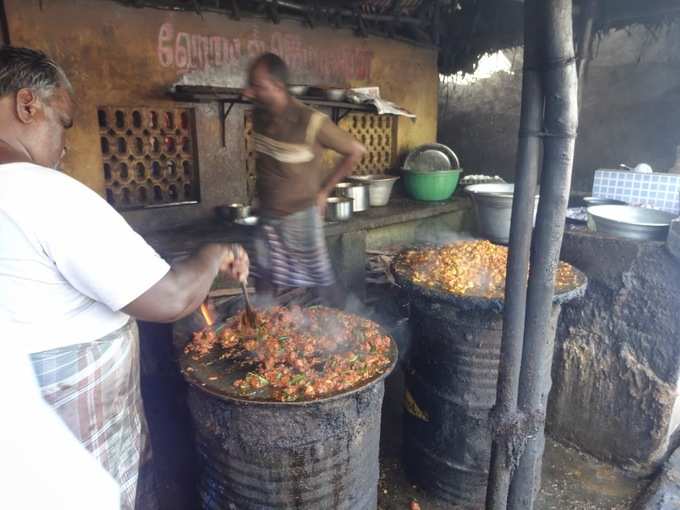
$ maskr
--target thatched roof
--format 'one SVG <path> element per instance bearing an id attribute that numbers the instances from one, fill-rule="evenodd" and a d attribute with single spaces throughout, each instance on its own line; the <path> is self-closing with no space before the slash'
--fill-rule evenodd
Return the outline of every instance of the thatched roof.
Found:
<path id="1" fill-rule="evenodd" d="M 444 10 L 441 21 L 447 29 L 442 31 L 440 46 L 439 68 L 441 73 L 472 72 L 482 55 L 523 44 L 523 2 L 519 0 L 458 0 L 456 10 Z M 602 34 L 610 30 L 636 24 L 642 24 L 653 27 L 672 22 L 680 16 L 680 3 L 676 0 L 574 0 L 574 10 L 575 36 L 579 34 L 587 2 L 594 1 L 593 31 L 597 34 Z"/>

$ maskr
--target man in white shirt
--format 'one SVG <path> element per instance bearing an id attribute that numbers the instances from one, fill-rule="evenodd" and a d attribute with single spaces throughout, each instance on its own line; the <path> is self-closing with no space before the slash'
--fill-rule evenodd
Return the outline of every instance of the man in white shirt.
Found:
<path id="1" fill-rule="evenodd" d="M 0 47 L 0 328 L 4 339 L 30 354 L 42 393 L 73 433 L 120 485 L 122 509 L 133 509 L 138 496 L 137 477 L 140 466 L 150 454 L 139 386 L 139 355 L 136 319 L 171 323 L 193 312 L 204 300 L 217 273 L 222 271 L 241 281 L 248 277 L 248 257 L 240 247 L 214 244 L 205 246 L 194 255 L 170 268 L 104 199 L 81 183 L 56 170 L 64 153 L 66 130 L 73 124 L 74 98 L 70 83 L 58 64 L 42 53 L 25 48 Z"/>

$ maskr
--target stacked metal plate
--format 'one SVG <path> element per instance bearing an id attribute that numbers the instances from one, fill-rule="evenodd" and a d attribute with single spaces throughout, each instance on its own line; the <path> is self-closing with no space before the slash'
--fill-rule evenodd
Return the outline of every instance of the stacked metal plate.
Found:
<path id="1" fill-rule="evenodd" d="M 407 157 L 402 168 L 406 170 L 411 170 L 423 172 L 428 171 L 448 170 L 460 168 L 459 158 L 450 148 L 442 144 L 434 143 L 422 145 L 413 150 Z"/>

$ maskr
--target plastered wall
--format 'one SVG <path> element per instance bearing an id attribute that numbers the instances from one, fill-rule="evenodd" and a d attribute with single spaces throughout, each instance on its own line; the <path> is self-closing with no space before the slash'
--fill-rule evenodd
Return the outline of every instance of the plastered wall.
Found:
<path id="1" fill-rule="evenodd" d="M 236 21 L 225 15 L 135 8 L 104 0 L 4 0 L 11 44 L 37 48 L 46 51 L 63 65 L 76 90 L 78 107 L 74 126 L 67 139 L 69 152 L 63 169 L 101 194 L 105 191 L 98 131 L 97 106 L 162 106 L 175 104 L 166 93 L 173 84 L 182 83 L 239 87 L 245 83 L 245 74 L 249 60 L 263 51 L 273 51 L 283 56 L 291 68 L 293 82 L 343 86 L 379 85 L 383 96 L 415 113 L 418 121 L 399 119 L 397 149 L 400 154 L 418 144 L 435 141 L 437 126 L 437 88 L 436 51 L 382 38 L 357 38 L 350 31 L 318 27 L 313 30 L 297 22 L 283 22 L 277 25 L 265 20 L 247 19 Z M 227 145 L 222 147 L 217 104 L 195 105 L 197 143 L 201 185 L 201 204 L 195 205 L 126 212 L 125 216 L 139 231 L 155 230 L 212 217 L 216 205 L 245 199 L 246 193 L 243 138 L 244 106 L 235 106 L 227 119 Z"/>

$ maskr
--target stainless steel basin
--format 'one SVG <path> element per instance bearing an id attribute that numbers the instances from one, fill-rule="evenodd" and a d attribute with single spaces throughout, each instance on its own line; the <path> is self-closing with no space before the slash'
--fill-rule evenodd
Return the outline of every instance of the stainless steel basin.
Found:
<path id="1" fill-rule="evenodd" d="M 624 205 L 600 205 L 588 207 L 588 228 L 602 234 L 631 239 L 665 241 L 668 235 L 668 231 L 671 221 L 677 216 L 669 212 Z"/>

